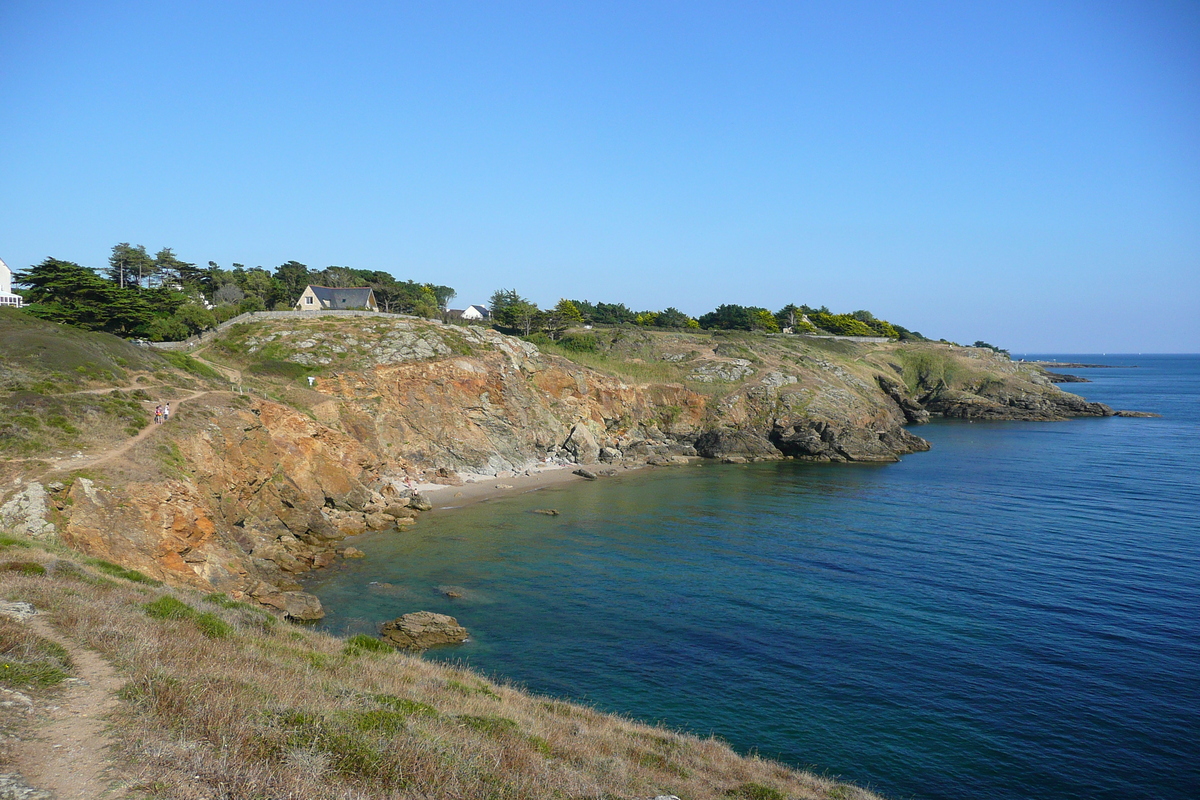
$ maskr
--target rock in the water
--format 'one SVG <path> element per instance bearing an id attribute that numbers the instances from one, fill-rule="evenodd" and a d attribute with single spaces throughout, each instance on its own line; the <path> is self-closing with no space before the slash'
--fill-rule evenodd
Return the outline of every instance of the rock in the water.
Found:
<path id="1" fill-rule="evenodd" d="M 288 617 L 294 620 L 306 621 L 322 619 L 325 615 L 320 600 L 313 595 L 298 591 L 283 592 L 285 604 L 285 612 Z"/>
<path id="2" fill-rule="evenodd" d="M 343 558 L 347 559 L 360 558 L 364 558 L 366 553 L 354 547 L 346 547 L 342 552 Z"/>
<path id="3" fill-rule="evenodd" d="M 573 471 L 572 475 L 574 474 L 589 480 L 597 480 L 597 475 L 591 471 L 586 469 L 581 468 Z"/>
<path id="4" fill-rule="evenodd" d="M 550 516 L 558 516 L 560 513 L 557 509 L 534 509 L 532 513 L 545 515 Z"/>
<path id="5" fill-rule="evenodd" d="M 1156 413 L 1148 412 L 1125 410 L 1119 410 L 1114 415 L 1118 417 L 1145 418 L 1161 418 L 1162 415 Z"/>
<path id="6" fill-rule="evenodd" d="M 467 639 L 469 634 L 465 628 L 459 625 L 456 619 L 447 615 L 424 611 L 406 614 L 382 625 L 381 634 L 386 641 L 402 649 L 422 650 L 437 645 L 461 643 Z"/>
<path id="7" fill-rule="evenodd" d="M 409 499 L 407 504 L 409 508 L 419 511 L 428 511 L 432 509 L 432 503 L 419 494 L 414 493 Z"/>
<path id="8" fill-rule="evenodd" d="M 383 513 L 367 513 L 365 517 L 367 528 L 371 530 L 383 530 L 393 526 L 394 522 L 394 518 Z"/>

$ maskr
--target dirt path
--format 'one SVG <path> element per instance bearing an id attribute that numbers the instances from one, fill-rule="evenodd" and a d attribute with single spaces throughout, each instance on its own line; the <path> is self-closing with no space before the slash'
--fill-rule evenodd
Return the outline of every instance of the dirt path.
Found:
<path id="1" fill-rule="evenodd" d="M 69 685 L 59 705 L 50 707 L 45 720 L 35 730 L 31 739 L 24 739 L 15 749 L 15 764 L 28 785 L 53 792 L 54 800 L 113 800 L 130 796 L 121 788 L 115 785 L 108 773 L 114 764 L 108 752 L 112 744 L 103 718 L 117 707 L 116 691 L 123 684 L 116 672 L 98 653 L 83 647 L 59 633 L 40 616 L 35 616 L 27 622 L 40 636 L 58 643 L 68 650 L 75 665 L 78 679 Z"/>
<path id="2" fill-rule="evenodd" d="M 203 364 L 213 369 L 224 376 L 233 384 L 240 385 L 242 382 L 242 374 L 239 370 L 221 365 L 215 363 L 203 358 L 200 354 L 206 351 L 208 347 L 204 347 L 197 350 L 190 354 L 190 357 Z"/>
<path id="3" fill-rule="evenodd" d="M 49 460 L 54 471 L 75 470 L 100 464 L 125 454 L 140 442 L 152 435 L 160 426 L 152 421 L 154 401 L 144 401 L 142 405 L 146 407 L 151 420 L 138 434 L 114 447 L 81 458 L 71 457 Z M 210 389 L 193 393 L 181 399 L 167 401 L 177 407 L 185 403 L 212 392 Z"/>

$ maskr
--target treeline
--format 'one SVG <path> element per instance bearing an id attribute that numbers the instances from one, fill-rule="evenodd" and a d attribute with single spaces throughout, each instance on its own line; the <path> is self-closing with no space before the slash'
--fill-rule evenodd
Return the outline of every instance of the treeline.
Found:
<path id="1" fill-rule="evenodd" d="M 557 340 L 571 325 L 634 325 L 647 328 L 674 330 L 692 329 L 806 333 L 854 336 L 879 336 L 902 340 L 927 340 L 920 333 L 875 317 L 870 311 L 861 310 L 846 314 L 834 314 L 828 308 L 789 304 L 774 312 L 765 308 L 726 304 L 697 318 L 693 318 L 673 307 L 660 311 L 635 311 L 622 304 L 561 299 L 554 308 L 543 310 L 512 288 L 495 292 L 490 299 L 492 318 L 495 325 L 526 335 L 543 333 Z"/>
<path id="2" fill-rule="evenodd" d="M 180 340 L 246 312 L 266 310 L 291 310 L 309 283 L 337 288 L 370 286 L 382 311 L 411 314 L 431 318 L 439 315 L 456 293 L 451 287 L 397 279 L 389 273 L 338 266 L 315 270 L 291 260 L 270 271 L 260 266 L 249 268 L 236 262 L 227 269 L 210 260 L 205 267 L 180 260 L 171 248 L 163 248 L 152 257 L 144 247 L 121 243 L 113 247 L 107 267 L 99 271 L 72 262 L 51 258 L 14 275 L 15 282 L 23 287 L 29 313 L 44 319 L 83 328 L 158 341 Z"/>

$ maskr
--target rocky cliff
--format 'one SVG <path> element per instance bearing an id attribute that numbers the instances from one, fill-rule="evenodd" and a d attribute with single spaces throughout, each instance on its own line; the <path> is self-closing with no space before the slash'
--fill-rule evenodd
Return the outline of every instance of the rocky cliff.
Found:
<path id="1" fill-rule="evenodd" d="M 861 344 L 789 337 L 594 332 L 579 355 L 552 344 L 543 347 L 482 329 L 384 317 L 269 322 L 235 327 L 204 355 L 232 377 L 235 388 L 210 381 L 162 428 L 85 471 L 35 461 L 17 474 L 0 508 L 0 525 L 41 538 L 56 538 L 76 549 L 167 581 L 252 598 L 298 620 L 320 617 L 319 602 L 302 592 L 294 576 L 350 554 L 343 539 L 366 530 L 407 526 L 426 505 L 408 489 L 410 482 L 454 483 L 486 476 L 507 476 L 549 462 L 586 465 L 600 462 L 669 463 L 691 456 L 734 460 L 789 457 L 823 461 L 888 461 L 929 446 L 903 426 L 937 415 L 985 419 L 1050 419 L 1114 413 L 1055 388 L 1038 369 L 1012 363 L 989 352 L 941 345 Z"/>

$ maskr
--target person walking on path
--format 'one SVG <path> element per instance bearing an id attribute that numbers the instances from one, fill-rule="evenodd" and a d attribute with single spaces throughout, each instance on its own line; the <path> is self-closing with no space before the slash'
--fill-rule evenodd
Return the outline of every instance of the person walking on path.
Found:
<path id="1" fill-rule="evenodd" d="M 161 424 L 162 420 L 163 409 L 161 405 L 156 405 L 154 413 L 154 424 Z"/>
<path id="2" fill-rule="evenodd" d="M 170 403 L 168 402 L 165 406 L 163 416 L 163 422 L 169 421 L 170 413 Z"/>

